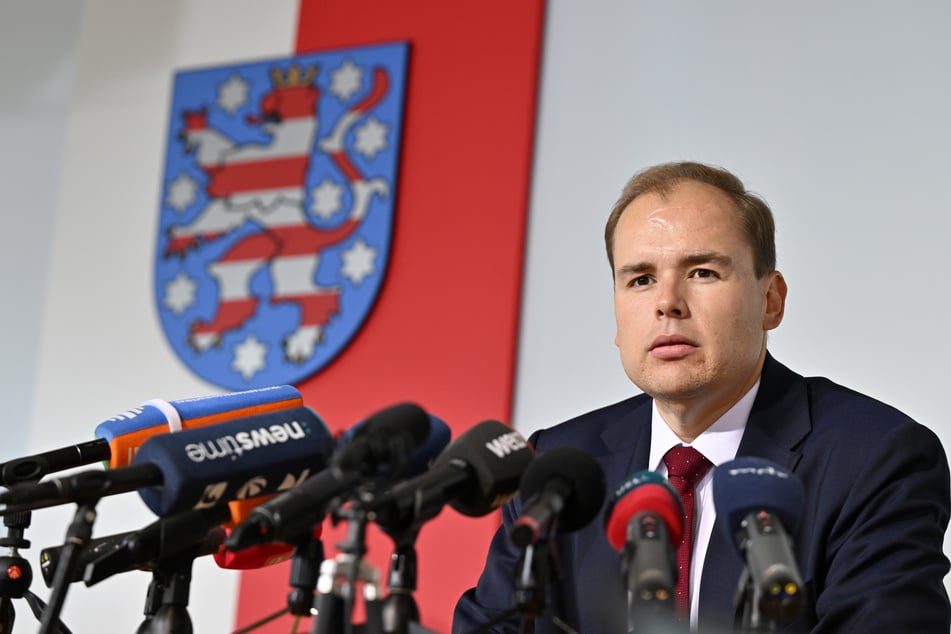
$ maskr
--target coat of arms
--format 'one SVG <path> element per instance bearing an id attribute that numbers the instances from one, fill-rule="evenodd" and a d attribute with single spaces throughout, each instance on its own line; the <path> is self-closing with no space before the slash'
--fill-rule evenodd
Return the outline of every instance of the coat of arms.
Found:
<path id="1" fill-rule="evenodd" d="M 408 45 L 400 43 L 302 55 L 285 59 L 180 72 L 175 75 L 156 255 L 155 280 L 156 303 L 166 337 L 180 358 L 202 378 L 227 388 L 240 389 L 296 382 L 315 373 L 333 360 L 356 334 L 373 305 L 384 279 L 392 234 Z"/>

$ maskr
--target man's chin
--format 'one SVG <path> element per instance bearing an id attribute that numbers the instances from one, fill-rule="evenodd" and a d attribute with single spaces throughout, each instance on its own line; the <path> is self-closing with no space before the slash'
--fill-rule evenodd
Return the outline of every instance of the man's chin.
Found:
<path id="1" fill-rule="evenodd" d="M 679 373 L 675 374 L 671 373 L 665 375 L 655 374 L 651 376 L 632 379 L 637 387 L 646 394 L 657 400 L 672 401 L 689 401 L 702 394 L 707 384 L 701 377 Z"/>

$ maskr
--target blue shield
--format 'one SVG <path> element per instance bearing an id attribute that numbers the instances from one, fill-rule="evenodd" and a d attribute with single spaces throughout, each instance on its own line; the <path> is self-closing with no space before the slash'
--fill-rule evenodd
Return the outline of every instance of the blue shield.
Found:
<path id="1" fill-rule="evenodd" d="M 166 338 L 181 360 L 202 378 L 226 388 L 237 389 L 296 383 L 328 365 L 355 336 L 375 303 L 387 269 L 393 225 L 408 46 L 404 42 L 316 53 L 254 63 L 184 71 L 175 74 L 155 262 L 155 299 Z"/>

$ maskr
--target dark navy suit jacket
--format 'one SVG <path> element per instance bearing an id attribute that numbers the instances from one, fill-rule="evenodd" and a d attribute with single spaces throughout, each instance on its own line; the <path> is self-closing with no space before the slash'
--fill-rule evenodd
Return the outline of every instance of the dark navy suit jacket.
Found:
<path id="1" fill-rule="evenodd" d="M 806 489 L 806 507 L 799 527 L 793 534 L 799 567 L 807 589 L 808 607 L 788 631 L 843 632 L 950 632 L 951 610 L 943 582 L 949 563 L 943 552 L 943 539 L 949 518 L 949 470 L 946 456 L 936 435 L 894 408 L 821 378 L 804 378 L 767 356 L 759 389 L 737 455 L 767 458 L 796 473 Z M 559 633 L 550 615 L 555 615 L 581 634 L 626 633 L 627 594 L 621 572 L 620 555 L 607 543 L 602 516 L 583 529 L 556 538 L 562 578 L 550 586 L 549 613 L 535 620 L 534 632 Z M 649 468 L 651 399 L 641 394 L 532 435 L 538 453 L 557 446 L 575 446 L 597 457 L 605 472 L 609 492 L 633 472 Z M 520 511 L 517 499 L 503 509 L 503 523 L 493 540 L 484 571 L 476 587 L 466 592 L 455 609 L 453 634 L 469 633 L 512 606 L 514 575 L 519 554 L 507 538 L 508 527 Z M 718 516 L 705 559 L 700 589 L 699 632 L 733 631 L 734 597 L 743 562 L 726 537 Z M 518 632 L 519 620 L 513 619 L 494 627 L 493 632 Z"/>

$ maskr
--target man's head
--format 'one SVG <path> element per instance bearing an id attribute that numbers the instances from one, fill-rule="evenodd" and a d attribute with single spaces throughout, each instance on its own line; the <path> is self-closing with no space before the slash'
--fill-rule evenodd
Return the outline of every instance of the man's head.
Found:
<path id="1" fill-rule="evenodd" d="M 782 321 L 786 291 L 785 281 L 776 270 L 772 215 L 763 201 L 747 193 L 740 181 L 725 171 L 691 163 L 658 166 L 640 173 L 628 183 L 607 224 L 606 235 L 615 283 L 616 341 L 626 373 L 637 386 L 655 399 L 668 424 L 685 440 L 692 440 L 741 398 L 758 378 L 766 352 L 766 333 Z"/>

